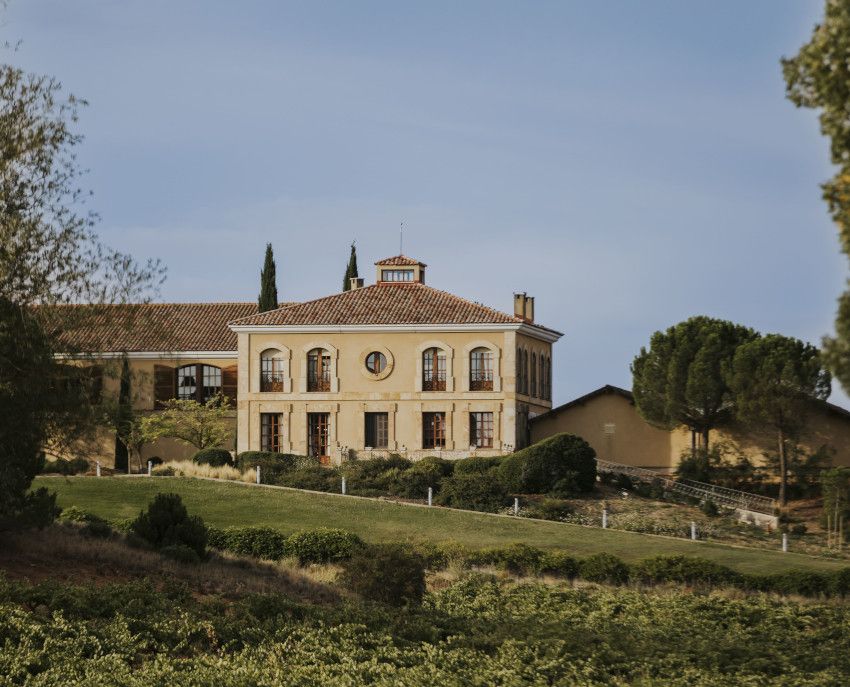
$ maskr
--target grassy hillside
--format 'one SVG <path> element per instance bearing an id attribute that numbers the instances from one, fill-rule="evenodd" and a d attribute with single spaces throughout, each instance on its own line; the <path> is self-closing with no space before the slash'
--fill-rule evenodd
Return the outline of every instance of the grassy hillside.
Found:
<path id="1" fill-rule="evenodd" d="M 539 547 L 562 548 L 580 557 L 607 550 L 629 562 L 661 554 L 684 554 L 704 557 L 747 573 L 769 573 L 792 569 L 828 570 L 843 567 L 846 563 L 796 554 L 739 548 L 704 542 L 693 542 L 620 531 L 598 529 L 558 523 L 500 517 L 435 508 L 430 509 L 358 498 L 254 487 L 238 483 L 221 483 L 181 478 L 128 478 L 40 477 L 35 484 L 57 491 L 60 506 L 74 505 L 113 521 L 133 517 L 159 492 L 178 492 L 191 512 L 202 516 L 207 523 L 216 527 L 259 525 L 274 527 L 285 533 L 325 526 L 340 527 L 356 533 L 368 542 L 396 541 L 437 542 L 453 541 L 472 547 L 500 546 L 520 542 Z"/>

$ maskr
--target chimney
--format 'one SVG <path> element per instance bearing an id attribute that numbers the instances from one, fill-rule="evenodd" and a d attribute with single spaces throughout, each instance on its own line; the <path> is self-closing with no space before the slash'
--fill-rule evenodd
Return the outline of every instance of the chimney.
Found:
<path id="1" fill-rule="evenodd" d="M 356 290 L 364 286 L 364 278 L 352 277 L 350 279 L 350 290 Z"/>
<path id="2" fill-rule="evenodd" d="M 523 293 L 514 293 L 514 310 L 515 316 L 521 318 L 527 322 L 533 323 L 534 319 L 534 297 L 529 297 L 524 291 Z"/>

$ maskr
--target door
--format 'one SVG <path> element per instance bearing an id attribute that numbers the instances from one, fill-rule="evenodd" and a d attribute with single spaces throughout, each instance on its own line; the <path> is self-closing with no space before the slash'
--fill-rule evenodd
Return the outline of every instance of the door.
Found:
<path id="1" fill-rule="evenodd" d="M 329 464 L 330 460 L 329 451 L 329 413 L 308 413 L 308 422 L 309 452 L 310 456 L 319 458 L 320 463 L 324 465 Z"/>

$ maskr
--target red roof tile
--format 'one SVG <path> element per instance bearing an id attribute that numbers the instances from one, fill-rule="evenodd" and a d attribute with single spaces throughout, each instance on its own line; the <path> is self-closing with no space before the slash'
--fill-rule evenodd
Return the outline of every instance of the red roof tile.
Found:
<path id="1" fill-rule="evenodd" d="M 427 267 L 427 265 L 416 260 L 403 255 L 399 255 L 381 260 L 375 263 L 376 266 L 416 266 Z"/>

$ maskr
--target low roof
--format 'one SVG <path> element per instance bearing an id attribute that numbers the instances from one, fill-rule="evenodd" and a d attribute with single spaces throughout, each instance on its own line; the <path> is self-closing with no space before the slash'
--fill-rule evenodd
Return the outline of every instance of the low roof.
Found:
<path id="1" fill-rule="evenodd" d="M 376 266 L 414 266 L 427 267 L 427 265 L 415 259 L 400 254 L 396 256 L 391 257 L 380 260 L 375 263 Z"/>
<path id="2" fill-rule="evenodd" d="M 91 316 L 85 320 L 85 328 L 68 333 L 69 348 L 76 351 L 107 353 L 132 352 L 228 351 L 237 351 L 237 335 L 227 325 L 228 321 L 257 313 L 257 302 L 215 302 L 211 303 L 154 303 L 135 305 L 109 305 L 93 307 Z"/>
<path id="3" fill-rule="evenodd" d="M 394 282 L 377 284 L 231 321 L 231 326 L 318 326 L 435 324 L 439 325 L 466 324 L 500 324 L 513 325 L 526 323 L 523 319 L 416 282 Z M 558 335 L 554 330 L 546 330 Z"/>

